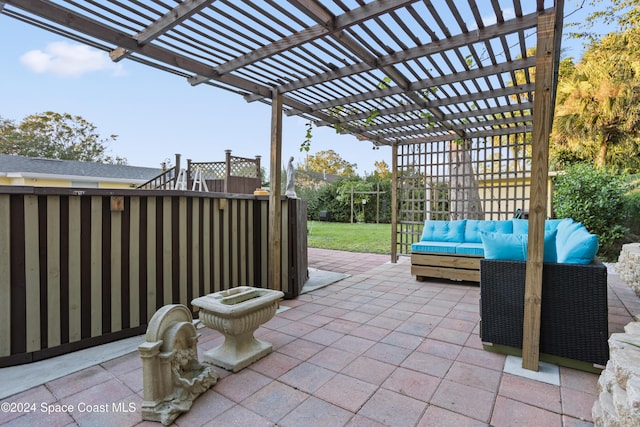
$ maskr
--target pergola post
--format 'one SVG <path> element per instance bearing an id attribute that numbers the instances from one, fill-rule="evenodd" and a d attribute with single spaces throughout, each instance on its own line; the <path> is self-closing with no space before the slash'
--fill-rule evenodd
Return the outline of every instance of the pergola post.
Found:
<path id="1" fill-rule="evenodd" d="M 271 148 L 270 146 L 270 180 L 269 203 L 268 260 L 268 288 L 272 289 L 281 290 L 281 180 L 282 134 L 282 105 L 283 107 L 282 94 L 273 89 L 272 94 Z"/>
<path id="2" fill-rule="evenodd" d="M 555 83 L 557 79 L 557 49 L 562 26 L 562 5 L 552 13 L 541 14 L 538 19 L 537 36 L 535 93 L 533 110 L 532 149 L 532 160 L 528 234 L 528 248 L 526 265 L 522 360 L 522 368 L 538 372 L 539 366 L 539 346 L 540 336 L 544 243 L 545 220 L 547 212 L 547 191 L 549 147 L 549 137 L 552 129 L 555 98 Z"/>
<path id="3" fill-rule="evenodd" d="M 391 201 L 392 205 L 391 212 L 391 263 L 397 263 L 397 239 L 398 223 L 397 225 L 398 217 L 398 193 L 397 189 L 398 179 L 398 144 L 394 141 L 392 144 L 392 163 L 391 172 L 392 170 Z"/>

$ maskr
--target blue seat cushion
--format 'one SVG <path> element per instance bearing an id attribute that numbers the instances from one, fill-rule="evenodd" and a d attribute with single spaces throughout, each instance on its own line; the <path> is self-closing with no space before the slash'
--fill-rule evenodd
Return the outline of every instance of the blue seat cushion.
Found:
<path id="1" fill-rule="evenodd" d="M 456 242 L 427 241 L 421 241 L 412 244 L 412 252 L 432 252 L 441 253 L 456 254 L 456 247 L 460 244 Z"/>
<path id="2" fill-rule="evenodd" d="M 467 220 L 464 235 L 464 243 L 481 243 L 482 241 L 480 235 L 481 232 L 492 232 L 508 234 L 513 233 L 513 224 L 511 220 Z"/>
<path id="3" fill-rule="evenodd" d="M 468 243 L 464 242 L 466 243 L 462 243 L 455 248 L 456 254 L 465 255 L 484 256 L 484 247 L 482 243 Z"/>
<path id="4" fill-rule="evenodd" d="M 465 225 L 467 220 L 455 220 L 451 221 L 441 220 L 426 220 L 423 230 L 421 241 L 444 242 L 454 242 L 461 243 L 464 238 Z"/>

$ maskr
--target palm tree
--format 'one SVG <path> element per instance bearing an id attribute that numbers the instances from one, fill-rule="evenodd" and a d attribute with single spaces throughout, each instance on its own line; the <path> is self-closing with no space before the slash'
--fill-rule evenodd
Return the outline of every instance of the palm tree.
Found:
<path id="1" fill-rule="evenodd" d="M 608 153 L 611 147 L 627 142 L 638 135 L 640 123 L 640 60 L 639 41 L 640 31 L 632 29 L 622 33 L 614 33 L 607 36 L 599 43 L 591 46 L 584 56 L 582 61 L 576 65 L 574 73 L 561 81 L 558 86 L 558 100 L 553 135 L 555 143 L 561 148 L 576 152 L 582 151 L 582 158 L 589 154 L 598 166 L 604 166 L 608 160 Z"/>

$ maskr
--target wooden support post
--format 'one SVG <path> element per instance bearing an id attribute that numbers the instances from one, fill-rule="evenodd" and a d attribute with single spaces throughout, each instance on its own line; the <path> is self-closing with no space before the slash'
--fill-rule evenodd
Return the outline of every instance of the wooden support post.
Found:
<path id="1" fill-rule="evenodd" d="M 224 192 L 227 193 L 229 192 L 229 180 L 231 173 L 231 152 L 233 152 L 229 149 L 225 149 L 225 169 L 224 188 Z"/>
<path id="2" fill-rule="evenodd" d="M 391 210 L 391 263 L 397 263 L 397 226 L 398 196 L 397 192 L 398 182 L 398 146 L 395 141 L 392 145 L 392 165 L 391 170 L 392 174 L 391 197 L 391 201 L 392 205 Z"/>
<path id="3" fill-rule="evenodd" d="M 281 290 L 281 216 L 281 169 L 282 147 L 282 107 L 283 105 L 282 96 L 276 89 L 272 93 L 272 111 L 271 134 L 270 165 L 269 217 L 269 227 L 268 234 L 269 238 L 268 247 L 268 288 L 272 289 Z"/>
<path id="4" fill-rule="evenodd" d="M 552 130 L 555 95 L 555 87 L 557 79 L 557 48 L 561 35 L 563 7 L 560 1 L 560 7 L 555 9 L 555 13 L 544 13 L 539 16 L 537 31 L 536 72 L 532 142 L 532 162 L 529 217 L 528 248 L 526 266 L 522 360 L 522 368 L 538 372 L 539 366 L 539 352 L 543 262 L 545 221 L 547 210 L 547 192 L 549 145 L 549 136 Z M 560 21 L 558 27 L 558 14 Z"/>

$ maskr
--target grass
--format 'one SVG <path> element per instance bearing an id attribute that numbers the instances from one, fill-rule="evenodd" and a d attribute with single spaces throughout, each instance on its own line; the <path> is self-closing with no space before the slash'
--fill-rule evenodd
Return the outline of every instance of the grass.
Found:
<path id="1" fill-rule="evenodd" d="M 315 221 L 309 221 L 307 226 L 308 232 L 308 246 L 314 248 L 331 249 L 365 253 L 391 254 L 391 224 L 357 224 Z"/>

